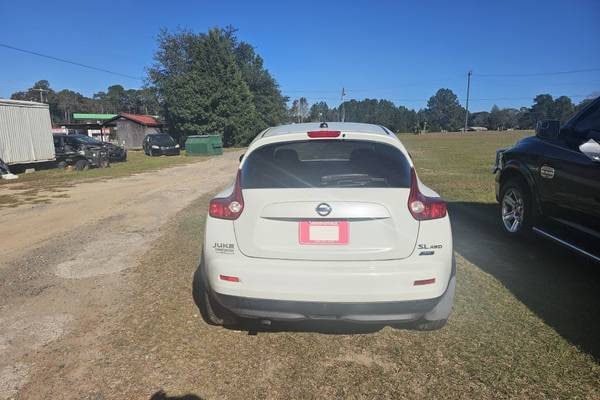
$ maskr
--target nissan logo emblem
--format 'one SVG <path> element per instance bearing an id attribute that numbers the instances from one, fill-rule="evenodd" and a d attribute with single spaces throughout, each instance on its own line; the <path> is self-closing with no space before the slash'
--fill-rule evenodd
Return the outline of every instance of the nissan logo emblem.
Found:
<path id="1" fill-rule="evenodd" d="M 317 213 L 321 216 L 326 216 L 330 214 L 332 210 L 332 207 L 326 203 L 320 203 L 315 209 Z"/>

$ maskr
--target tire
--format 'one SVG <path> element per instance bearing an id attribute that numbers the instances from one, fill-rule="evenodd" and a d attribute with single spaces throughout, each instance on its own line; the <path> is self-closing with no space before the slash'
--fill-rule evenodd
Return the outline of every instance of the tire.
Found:
<path id="1" fill-rule="evenodd" d="M 505 233 L 510 236 L 515 237 L 522 236 L 530 232 L 532 224 L 535 219 L 533 203 L 528 187 L 520 178 L 514 178 L 509 180 L 501 187 L 500 196 L 500 222 Z"/>
<path id="2" fill-rule="evenodd" d="M 100 161 L 99 166 L 101 168 L 106 168 L 110 167 L 110 164 L 108 160 L 102 160 L 104 161 Z"/>
<path id="3" fill-rule="evenodd" d="M 200 312 L 201 317 L 207 324 L 217 326 L 237 326 L 239 322 L 237 317 L 228 310 L 223 307 L 214 300 L 207 289 L 202 276 L 202 264 L 194 273 L 192 293 L 194 301 Z"/>
<path id="4" fill-rule="evenodd" d="M 57 169 L 65 169 L 67 167 L 67 163 L 65 161 L 61 161 L 57 163 Z"/>
<path id="5" fill-rule="evenodd" d="M 90 166 L 88 161 L 86 160 L 81 159 L 77 161 L 74 166 L 77 171 L 83 171 L 88 170 Z"/>

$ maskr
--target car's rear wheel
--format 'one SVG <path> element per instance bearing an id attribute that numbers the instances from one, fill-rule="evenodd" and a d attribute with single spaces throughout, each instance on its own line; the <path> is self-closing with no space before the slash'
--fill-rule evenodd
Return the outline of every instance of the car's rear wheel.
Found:
<path id="1" fill-rule="evenodd" d="M 61 161 L 57 163 L 57 169 L 65 169 L 67 167 L 67 163 L 65 161 Z"/>
<path id="2" fill-rule="evenodd" d="M 75 164 L 75 166 L 74 166 L 77 171 L 84 171 L 89 169 L 89 162 L 86 160 L 78 160 Z"/>
<path id="3" fill-rule="evenodd" d="M 530 230 L 533 217 L 533 209 L 530 195 L 528 189 L 521 179 L 511 179 L 502 186 L 501 193 L 500 214 L 501 222 L 505 232 L 512 236 L 518 236 L 528 232 Z"/>
<path id="4" fill-rule="evenodd" d="M 229 326 L 236 326 L 239 322 L 237 317 L 214 300 L 207 289 L 203 279 L 201 269 L 204 267 L 200 266 L 196 271 L 194 275 L 192 293 L 194 301 L 200 312 L 202 318 L 208 325 Z"/>

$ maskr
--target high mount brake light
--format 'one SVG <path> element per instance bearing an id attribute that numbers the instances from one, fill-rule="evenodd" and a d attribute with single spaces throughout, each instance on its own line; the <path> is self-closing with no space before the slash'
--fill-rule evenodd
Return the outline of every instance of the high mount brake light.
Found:
<path id="1" fill-rule="evenodd" d="M 240 184 L 241 170 L 238 171 L 232 194 L 224 198 L 215 198 L 210 201 L 209 210 L 209 215 L 214 218 L 232 220 L 236 220 L 241 214 L 244 208 L 244 201 Z"/>
<path id="2" fill-rule="evenodd" d="M 429 220 L 442 218 L 447 215 L 447 207 L 445 202 L 440 198 L 427 197 L 421 193 L 419 189 L 417 176 L 414 167 L 411 171 L 411 184 L 408 205 L 409 210 L 414 218 L 417 220 Z"/>
<path id="3" fill-rule="evenodd" d="M 341 131 L 340 131 L 321 130 L 323 131 L 311 131 L 307 132 L 309 138 L 328 138 L 339 137 L 341 133 Z"/>

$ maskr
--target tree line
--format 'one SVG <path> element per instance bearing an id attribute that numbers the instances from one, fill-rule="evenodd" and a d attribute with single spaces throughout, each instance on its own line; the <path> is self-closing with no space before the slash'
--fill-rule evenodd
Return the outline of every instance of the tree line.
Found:
<path id="1" fill-rule="evenodd" d="M 251 44 L 238 39 L 234 27 L 212 29 L 205 33 L 197 33 L 187 30 L 171 32 L 164 30 L 159 34 L 153 65 L 149 68 L 146 83 L 142 89 L 126 89 L 120 85 L 114 85 L 89 97 L 68 89 L 54 91 L 46 80 L 37 82 L 27 90 L 11 94 L 13 99 L 40 101 L 40 88 L 44 102 L 49 104 L 53 123 L 71 122 L 73 112 L 104 113 L 129 112 L 139 114 L 159 115 L 166 123 L 170 134 L 177 137 L 193 134 L 222 134 L 225 146 L 245 145 L 264 128 L 288 122 L 327 121 L 339 121 L 372 123 L 386 126 L 395 132 L 458 131 L 464 126 L 465 112 L 455 93 L 446 88 L 439 89 L 428 101 L 425 108 L 417 110 L 395 105 L 392 101 L 381 99 L 348 100 L 334 108 L 322 101 L 310 105 L 305 97 L 292 100 L 282 94 L 276 81 L 265 67 L 263 60 Z M 531 107 L 501 108 L 495 105 L 488 111 L 470 113 L 468 125 L 495 129 L 532 129 L 538 120 L 548 118 L 564 120 L 589 100 L 575 105 L 569 97 L 563 96 L 554 99 L 550 94 L 540 94 L 534 98 Z"/>
<path id="2" fill-rule="evenodd" d="M 458 131 L 464 129 L 465 115 L 465 108 L 460 105 L 457 96 L 449 89 L 440 89 L 427 101 L 427 107 L 419 110 L 409 109 L 402 105 L 397 106 L 389 100 L 379 99 L 349 100 L 336 107 L 330 108 L 326 102 L 320 101 L 313 104 L 309 107 L 305 98 L 295 99 L 290 109 L 288 119 L 294 122 L 340 121 L 343 115 L 346 122 L 362 122 L 383 125 L 395 132 L 450 131 Z M 563 96 L 554 99 L 550 94 L 542 94 L 534 97 L 532 107 L 510 108 L 500 108 L 495 104 L 490 111 L 473 112 L 469 114 L 468 127 L 482 127 L 492 130 L 521 129 L 533 129 L 537 121 L 544 119 L 555 119 L 565 122 L 569 117 L 592 100 L 587 99 L 575 105 L 569 97 Z"/>
<path id="3" fill-rule="evenodd" d="M 48 104 L 52 121 L 56 124 L 72 122 L 72 113 L 104 113 L 115 114 L 122 112 L 137 114 L 159 115 L 162 110 L 155 90 L 149 87 L 138 89 L 126 89 L 120 85 L 113 85 L 102 91 L 96 93 L 91 97 L 87 97 L 78 92 L 67 89 L 55 91 L 47 80 L 40 80 L 27 90 L 13 93 L 10 99 L 43 102 Z"/>

